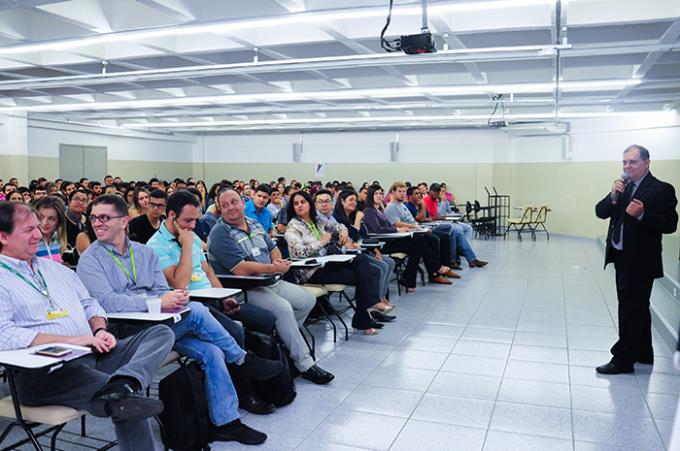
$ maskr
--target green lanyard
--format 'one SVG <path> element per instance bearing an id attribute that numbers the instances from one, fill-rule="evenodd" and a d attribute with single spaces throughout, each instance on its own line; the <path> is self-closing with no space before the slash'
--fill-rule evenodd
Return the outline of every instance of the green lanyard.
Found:
<path id="1" fill-rule="evenodd" d="M 125 267 L 119 259 L 100 241 L 100 243 L 115 262 L 118 265 L 128 278 L 129 280 L 133 282 L 133 285 L 136 285 L 137 279 L 136 267 L 133 248 L 131 245 L 129 246 L 130 260 L 131 260 L 132 276 L 131 276 L 129 271 Z"/>
<path id="2" fill-rule="evenodd" d="M 309 225 L 310 229 L 311 227 L 312 232 L 318 240 L 321 240 L 321 234 L 314 222 L 310 222 Z"/>
<path id="3" fill-rule="evenodd" d="M 53 304 L 49 296 L 48 286 L 40 270 L 38 268 L 36 271 L 40 279 L 41 283 L 41 287 L 39 287 L 34 283 L 18 271 L 2 262 L 0 262 L 0 267 L 1 267 L 9 271 L 21 279 L 28 284 L 46 298 L 51 306 Z"/>

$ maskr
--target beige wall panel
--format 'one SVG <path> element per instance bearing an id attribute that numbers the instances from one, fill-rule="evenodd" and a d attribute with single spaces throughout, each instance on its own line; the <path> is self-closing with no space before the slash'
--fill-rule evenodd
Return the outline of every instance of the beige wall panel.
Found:
<path id="1" fill-rule="evenodd" d="M 160 179 L 171 180 L 178 177 L 186 179 L 192 175 L 192 163 L 176 162 L 163 162 L 157 161 L 151 162 L 123 160 L 108 160 L 108 171 L 110 175 L 122 177 L 125 180 L 147 180 L 154 176 Z"/>
<path id="2" fill-rule="evenodd" d="M 561 163 L 527 163 L 508 165 L 497 165 L 497 173 L 508 172 L 503 166 L 512 166 L 513 195 L 511 200 L 513 205 L 549 205 L 553 211 L 549 213 L 547 228 L 553 232 L 588 237 L 595 237 L 606 233 L 606 222 L 595 217 L 594 206 L 609 190 L 614 179 L 621 170 L 621 164 L 617 162 L 565 162 Z M 652 172 L 658 177 L 673 184 L 677 189 L 680 184 L 680 160 L 660 161 L 656 166 L 652 165 Z"/>
<path id="3" fill-rule="evenodd" d="M 0 177 L 5 183 L 12 177 L 17 177 L 22 185 L 28 186 L 27 185 L 29 181 L 28 178 L 29 169 L 28 171 L 28 160 L 26 156 L 22 155 L 0 155 Z"/>

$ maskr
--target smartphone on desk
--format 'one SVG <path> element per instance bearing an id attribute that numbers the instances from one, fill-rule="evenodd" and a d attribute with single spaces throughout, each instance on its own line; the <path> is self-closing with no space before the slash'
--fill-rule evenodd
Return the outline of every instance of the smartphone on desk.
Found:
<path id="1" fill-rule="evenodd" d="M 35 351 L 34 354 L 52 357 L 62 357 L 71 353 L 72 353 L 72 349 L 67 348 L 59 346 L 52 346 Z"/>

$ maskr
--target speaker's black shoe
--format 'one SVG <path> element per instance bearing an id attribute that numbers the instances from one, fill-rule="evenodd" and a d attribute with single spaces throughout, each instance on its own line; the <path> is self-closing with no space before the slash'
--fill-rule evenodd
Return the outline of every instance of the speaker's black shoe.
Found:
<path id="1" fill-rule="evenodd" d="M 596 368 L 597 373 L 602 374 L 608 374 L 608 375 L 629 373 L 633 373 L 634 369 L 632 364 L 624 364 L 617 362 L 611 361 L 607 363 Z"/>

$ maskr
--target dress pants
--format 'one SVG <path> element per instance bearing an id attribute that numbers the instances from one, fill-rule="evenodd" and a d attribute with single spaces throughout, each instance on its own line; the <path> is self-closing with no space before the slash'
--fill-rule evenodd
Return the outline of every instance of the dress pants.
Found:
<path id="1" fill-rule="evenodd" d="M 273 285 L 248 290 L 248 304 L 252 304 L 273 313 L 276 320 L 276 327 L 278 334 L 288 349 L 297 369 L 302 372 L 306 371 L 315 364 L 314 360 L 311 356 L 299 329 L 316 303 L 314 297 L 301 287 L 285 281 L 280 281 Z"/>
<path id="2" fill-rule="evenodd" d="M 403 283 L 410 288 L 416 288 L 417 271 L 420 261 L 423 256 L 424 247 L 424 242 L 420 241 L 420 242 L 410 238 L 387 241 L 382 250 L 383 254 L 404 253 L 408 255 L 406 266 L 402 276 L 403 278 Z"/>
<path id="3" fill-rule="evenodd" d="M 449 265 L 452 260 L 452 257 L 456 255 L 454 251 L 452 254 L 451 243 L 451 235 L 447 232 L 442 230 L 438 230 L 434 228 L 431 234 L 424 235 L 426 238 L 430 235 L 434 236 L 438 238 L 438 247 L 437 252 L 439 263 L 442 265 Z"/>
<path id="4" fill-rule="evenodd" d="M 618 304 L 619 339 L 610 350 L 617 362 L 625 365 L 632 364 L 638 361 L 652 361 L 653 357 L 651 326 L 650 299 L 653 283 L 653 279 L 643 280 L 636 279 L 634 270 L 626 267 L 621 263 L 620 252 L 614 251 L 615 258 L 616 280 Z"/>
<path id="5" fill-rule="evenodd" d="M 143 330 L 137 334 L 119 341 L 114 349 L 105 354 L 94 354 L 65 363 L 63 367 L 49 374 L 39 372 L 17 373 L 17 386 L 22 404 L 29 406 L 54 405 L 65 405 L 80 410 L 86 410 L 93 395 L 108 382 L 112 376 L 122 376 L 134 378 L 143 387 L 147 387 L 174 344 L 174 336 L 171 330 L 163 325 L 156 325 Z M 146 451 L 155 449 L 152 432 L 148 419 L 137 421 L 113 421 L 119 449 L 123 451 Z"/>
<path id="6" fill-rule="evenodd" d="M 369 264 L 368 258 L 362 254 L 358 254 L 351 262 L 340 265 L 327 265 L 317 270 L 308 281 L 308 283 L 315 284 L 331 284 L 335 283 L 339 284 L 355 286 L 356 290 L 356 309 L 352 321 L 352 327 L 360 330 L 364 330 L 370 328 L 372 324 L 372 320 L 366 310 L 379 302 L 380 298 L 378 294 L 378 282 L 379 272 Z"/>

